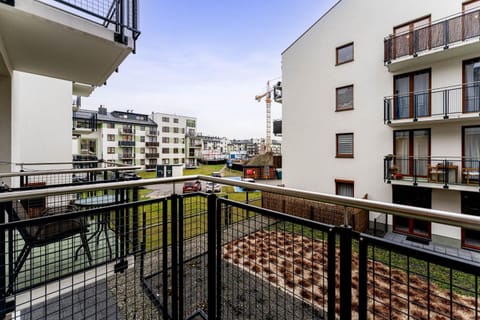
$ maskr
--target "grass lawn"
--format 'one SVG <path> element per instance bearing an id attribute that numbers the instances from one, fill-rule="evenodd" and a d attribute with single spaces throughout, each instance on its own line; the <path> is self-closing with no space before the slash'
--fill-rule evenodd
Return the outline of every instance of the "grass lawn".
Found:
<path id="1" fill-rule="evenodd" d="M 183 169 L 183 176 L 192 175 L 205 175 L 210 176 L 214 172 L 221 171 L 225 164 L 217 164 L 215 165 L 201 165 L 197 168 L 193 169 Z M 156 171 L 138 171 L 137 174 L 144 179 L 156 178 Z M 228 168 L 224 170 L 225 177 L 236 176 L 243 176 L 243 171 L 232 170 Z"/>

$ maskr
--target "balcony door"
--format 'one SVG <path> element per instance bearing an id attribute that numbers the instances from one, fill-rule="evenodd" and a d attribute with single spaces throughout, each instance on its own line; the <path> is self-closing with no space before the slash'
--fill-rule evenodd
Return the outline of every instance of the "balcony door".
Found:
<path id="1" fill-rule="evenodd" d="M 464 61 L 463 76 L 463 80 L 464 84 L 463 89 L 463 111 L 467 113 L 472 112 L 480 112 L 480 57 L 472 60 Z"/>
<path id="2" fill-rule="evenodd" d="M 431 70 L 422 70 L 417 72 L 399 75 L 394 77 L 394 107 L 395 105 L 394 113 L 395 119 L 404 119 L 430 116 L 431 112 Z"/>
<path id="3" fill-rule="evenodd" d="M 430 155 L 430 130 L 426 129 L 424 130 L 410 130 L 394 131 L 394 150 L 395 158 L 394 165 L 398 168 L 398 172 L 405 176 L 427 177 L 428 166 Z"/>
<path id="4" fill-rule="evenodd" d="M 408 55 L 413 55 L 417 51 L 425 50 L 430 47 L 430 31 L 428 27 L 430 25 L 431 17 L 427 16 L 401 25 L 394 28 L 394 37 L 393 46 L 394 58 L 400 57 Z"/>
<path id="5" fill-rule="evenodd" d="M 463 161 L 464 179 L 464 183 L 471 184 L 479 184 L 480 160 L 480 126 L 475 127 L 464 127 L 463 130 L 462 144 L 463 146 Z"/>
<path id="6" fill-rule="evenodd" d="M 431 209 L 431 189 L 425 188 L 414 187 L 394 185 L 392 191 L 392 202 L 398 204 L 406 205 L 424 208 Z M 427 239 L 431 238 L 431 222 L 397 216 L 393 216 L 393 231 L 396 232 L 423 238 Z"/>
<path id="7" fill-rule="evenodd" d="M 463 17 L 462 21 L 463 21 L 462 29 L 463 33 L 463 40 L 468 39 L 476 37 L 480 34 L 480 19 L 479 15 L 480 11 L 480 0 L 472 0 L 474 1 L 469 1 L 463 4 Z"/>
<path id="8" fill-rule="evenodd" d="M 480 194 L 475 192 L 461 192 L 461 210 L 463 214 L 473 215 L 476 216 L 480 216 L 480 208 L 478 205 L 480 202 Z M 478 250 L 480 250 L 480 231 L 462 228 L 462 235 L 461 239 L 462 243 L 462 247 Z"/>

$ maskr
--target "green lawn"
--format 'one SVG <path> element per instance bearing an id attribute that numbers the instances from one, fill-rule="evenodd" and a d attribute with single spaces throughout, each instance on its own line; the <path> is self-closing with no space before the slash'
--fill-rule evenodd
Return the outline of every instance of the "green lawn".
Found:
<path id="1" fill-rule="evenodd" d="M 183 176 L 192 175 L 205 175 L 210 176 L 213 172 L 217 172 L 221 171 L 225 164 L 218 164 L 214 165 L 201 165 L 197 168 L 193 169 L 183 169 Z M 156 171 L 138 171 L 137 174 L 144 179 L 156 178 Z M 235 176 L 243 176 L 243 171 L 232 170 L 228 168 L 224 170 L 224 177 Z"/>

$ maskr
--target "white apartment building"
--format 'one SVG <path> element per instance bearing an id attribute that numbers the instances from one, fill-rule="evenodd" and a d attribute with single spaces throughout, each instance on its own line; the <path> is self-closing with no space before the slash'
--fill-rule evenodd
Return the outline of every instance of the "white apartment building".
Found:
<path id="1" fill-rule="evenodd" d="M 161 145 L 158 163 L 166 165 L 176 165 L 181 164 L 188 168 L 189 167 L 197 167 L 198 165 L 199 151 L 201 146 L 195 137 L 196 135 L 196 118 L 171 114 L 159 113 L 152 113 L 152 118 L 158 125 L 158 139 Z"/>
<path id="2" fill-rule="evenodd" d="M 221 161 L 227 159 L 227 150 L 228 140 L 226 137 L 208 136 L 200 134 L 196 136 L 200 139 L 202 145 L 201 152 L 201 159 L 203 162 L 216 161 Z"/>
<path id="3" fill-rule="evenodd" d="M 369 199 L 476 215 L 480 214 L 479 172 L 480 148 L 480 1 L 445 0 L 399 1 L 371 0 L 341 0 L 282 53 L 283 85 L 283 180 L 288 187 L 360 197 L 367 195 Z M 411 219 L 389 216 L 388 222 L 394 232 L 438 242 L 446 236 L 454 243 L 465 248 L 480 250 L 480 232 Z M 374 219 L 377 215 L 370 212 L 370 218 Z"/>
<path id="4" fill-rule="evenodd" d="M 28 162 L 71 162 L 71 129 L 72 109 L 70 108 L 72 95 L 88 96 L 97 87 L 102 86 L 127 56 L 134 50 L 135 40 L 138 36 L 136 1 L 127 0 L 120 4 L 118 15 L 115 7 L 101 6 L 85 7 L 81 4 L 63 1 L 1 0 L 0 5 L 0 115 L 0 162 L 13 164 L 0 166 L 0 171 L 18 170 L 13 163 Z M 104 22 L 112 16 L 110 23 Z"/>
<path id="5" fill-rule="evenodd" d="M 155 170 L 159 155 L 158 148 L 159 148 L 157 124 L 145 114 L 119 111 L 108 112 L 105 107 L 100 107 L 98 111 L 81 109 L 73 113 L 73 136 L 72 153 L 94 155 L 99 159 L 118 164 L 141 166 L 148 170 Z"/>

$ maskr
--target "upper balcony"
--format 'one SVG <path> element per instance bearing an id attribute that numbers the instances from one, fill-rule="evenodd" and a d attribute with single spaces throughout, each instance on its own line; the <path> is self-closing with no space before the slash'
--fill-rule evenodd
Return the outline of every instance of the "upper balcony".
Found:
<path id="1" fill-rule="evenodd" d="M 135 42 L 139 35 L 138 26 L 138 0 L 88 0 L 84 1 L 64 0 L 9 0 L 0 1 L 0 45 L 3 49 L 0 55 L 0 60 L 5 65 L 4 72 L 10 73 L 15 70 L 61 79 L 74 82 L 74 89 L 78 88 L 84 95 L 88 95 L 93 89 L 87 89 L 103 85 L 109 77 L 135 48 Z"/>
<path id="2" fill-rule="evenodd" d="M 384 61 L 390 72 L 395 72 L 407 68 L 416 67 L 442 60 L 477 52 L 480 50 L 480 42 L 477 40 L 480 35 L 480 9 L 476 9 L 457 14 L 434 22 L 417 26 L 413 23 L 409 26 L 397 28 L 398 32 L 391 34 L 384 39 Z"/>
<path id="3" fill-rule="evenodd" d="M 72 122 L 73 122 L 72 131 L 73 134 L 79 134 L 92 132 L 97 130 L 97 114 L 95 113 L 82 113 L 77 111 L 73 113 Z"/>
<path id="4" fill-rule="evenodd" d="M 422 125 L 436 122 L 453 121 L 471 121 L 479 119 L 480 105 L 480 82 L 474 82 L 466 84 L 443 88 L 412 92 L 404 94 L 398 94 L 384 98 L 384 122 L 391 126 L 411 125 L 413 123 L 418 123 Z"/>
<path id="5" fill-rule="evenodd" d="M 135 130 L 132 128 L 121 127 L 123 128 L 119 128 L 119 134 L 122 135 L 133 135 L 135 134 Z"/>
<path id="6" fill-rule="evenodd" d="M 387 156 L 384 159 L 384 180 L 388 183 L 403 185 L 411 185 L 420 186 L 437 189 L 448 189 L 460 191 L 465 191 L 478 192 L 480 189 L 480 181 L 479 177 L 480 169 L 480 158 L 474 158 L 417 157 Z"/>

